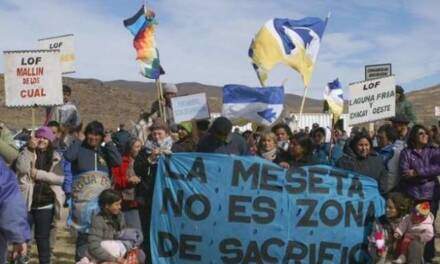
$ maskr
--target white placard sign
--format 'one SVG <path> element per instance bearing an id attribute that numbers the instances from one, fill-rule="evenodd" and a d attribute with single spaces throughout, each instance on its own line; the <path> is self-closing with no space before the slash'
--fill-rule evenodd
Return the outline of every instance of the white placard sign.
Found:
<path id="1" fill-rule="evenodd" d="M 355 83 L 349 85 L 350 95 L 351 98 L 349 104 L 349 124 L 352 125 L 383 119 L 395 116 L 395 79 L 393 75 L 389 77 Z"/>
<path id="2" fill-rule="evenodd" d="M 438 116 L 436 117 L 440 116 L 440 106 L 435 106 L 435 116 Z"/>
<path id="3" fill-rule="evenodd" d="M 61 66 L 60 59 L 60 52 L 57 50 L 28 50 L 24 51 L 4 51 L 5 87 L 5 99 L 7 106 L 33 106 L 37 105 L 44 106 L 59 105 L 63 103 Z"/>
<path id="4" fill-rule="evenodd" d="M 206 93 L 200 93 L 198 94 L 194 94 L 185 96 L 175 97 L 171 99 L 172 106 L 174 118 L 174 122 L 177 123 L 193 120 L 198 120 L 208 118 L 210 117 L 209 110 L 207 102 Z"/>
<path id="5" fill-rule="evenodd" d="M 47 50 L 47 49 L 51 50 L 56 49 L 60 50 L 61 54 L 61 58 L 62 72 L 63 74 L 76 72 L 74 65 L 75 61 L 74 44 L 74 37 L 73 33 L 68 35 L 58 36 L 54 37 L 39 39 L 39 48 Z"/>

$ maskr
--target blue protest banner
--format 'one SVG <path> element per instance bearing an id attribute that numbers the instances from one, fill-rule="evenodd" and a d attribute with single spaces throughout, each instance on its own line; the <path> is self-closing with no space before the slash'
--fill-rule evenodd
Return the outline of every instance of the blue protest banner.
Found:
<path id="1" fill-rule="evenodd" d="M 150 237 L 153 263 L 348 263 L 362 262 L 364 246 L 368 232 L 366 227 L 369 220 L 384 213 L 384 201 L 378 191 L 377 183 L 374 179 L 330 166 L 320 165 L 303 167 L 292 170 L 286 170 L 272 163 L 256 157 L 243 157 L 213 154 L 189 153 L 181 153 L 160 157 L 155 186 Z"/>

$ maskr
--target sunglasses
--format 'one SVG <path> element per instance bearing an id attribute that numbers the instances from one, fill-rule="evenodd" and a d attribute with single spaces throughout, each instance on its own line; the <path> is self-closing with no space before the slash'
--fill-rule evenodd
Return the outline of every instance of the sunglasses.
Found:
<path id="1" fill-rule="evenodd" d="M 419 133 L 418 131 L 418 136 L 425 135 L 429 135 L 424 131 L 420 131 Z"/>

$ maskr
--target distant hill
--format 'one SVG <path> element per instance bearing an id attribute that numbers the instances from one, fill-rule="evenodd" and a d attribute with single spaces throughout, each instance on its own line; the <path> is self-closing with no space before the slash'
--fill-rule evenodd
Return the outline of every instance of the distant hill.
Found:
<path id="1" fill-rule="evenodd" d="M 141 111 L 149 111 L 152 103 L 156 97 L 155 83 L 149 82 L 140 82 L 119 80 L 104 82 L 94 79 L 85 79 L 63 78 L 63 82 L 73 88 L 73 98 L 77 103 L 79 107 L 81 116 L 85 123 L 94 120 L 99 120 L 103 122 L 106 127 L 114 129 L 122 122 L 130 126 L 130 121 L 136 121 Z M 434 105 L 440 105 L 440 85 L 412 92 L 408 94 L 408 99 L 413 102 L 414 108 L 420 120 L 428 125 L 435 121 L 434 114 Z M 10 126 L 17 128 L 30 126 L 31 122 L 31 110 L 28 108 L 9 108 L 5 107 L 4 98 L 4 79 L 3 74 L 0 74 L 0 121 L 4 122 Z M 194 82 L 189 83 L 178 83 L 179 95 L 183 95 L 203 92 L 207 94 L 208 99 L 211 112 L 221 112 L 222 100 L 222 91 L 221 87 L 206 85 Z M 299 112 L 301 97 L 297 95 L 287 94 L 286 98 L 285 113 L 295 112 Z M 305 112 L 312 113 L 318 113 L 322 111 L 323 101 L 314 99 L 307 98 L 305 108 Z M 44 121 L 44 109 L 40 107 L 37 112 L 37 125 Z"/>

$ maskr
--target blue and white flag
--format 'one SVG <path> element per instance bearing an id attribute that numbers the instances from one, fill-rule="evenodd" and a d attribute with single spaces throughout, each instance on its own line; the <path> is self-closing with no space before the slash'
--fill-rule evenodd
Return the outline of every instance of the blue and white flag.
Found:
<path id="1" fill-rule="evenodd" d="M 283 110 L 284 98 L 284 86 L 276 87 L 253 88 L 241 85 L 227 85 L 223 87 L 223 104 L 222 115 L 231 119 L 245 119 L 265 125 L 271 125 L 279 118 Z"/>
<path id="2" fill-rule="evenodd" d="M 323 35 L 328 21 L 328 16 L 325 20 L 315 17 L 307 17 L 299 20 L 276 18 L 269 20 L 265 24 L 256 35 L 251 44 L 249 51 L 249 56 L 252 60 L 253 66 L 263 87 L 268 77 L 268 73 L 273 67 L 279 63 L 285 64 L 296 70 L 302 76 L 305 87 L 308 87 L 311 80 L 313 70 L 315 65 Z"/>
<path id="3" fill-rule="evenodd" d="M 342 86 L 341 85 L 338 78 L 331 82 L 327 83 L 327 84 L 324 90 L 324 98 L 327 102 L 329 106 L 331 113 L 333 113 L 334 119 L 335 120 L 339 119 L 339 118 L 343 111 L 343 105 L 344 103 Z"/>

